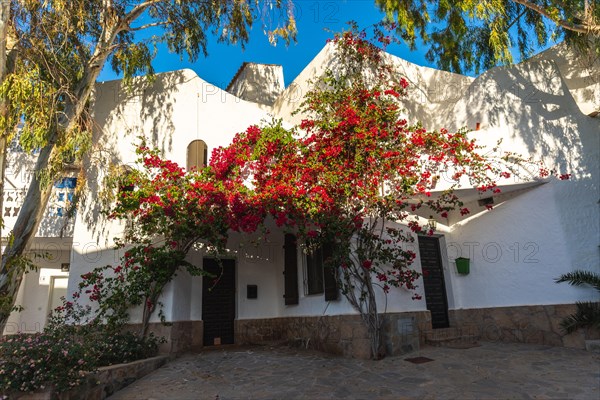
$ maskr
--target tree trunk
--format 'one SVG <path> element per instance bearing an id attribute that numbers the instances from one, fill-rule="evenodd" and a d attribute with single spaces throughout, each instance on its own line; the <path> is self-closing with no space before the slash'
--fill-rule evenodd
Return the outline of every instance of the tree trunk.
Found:
<path id="1" fill-rule="evenodd" d="M 145 299 L 146 303 L 144 305 L 143 310 L 142 325 L 138 336 L 142 338 L 146 337 L 148 335 L 149 323 L 150 318 L 154 312 L 157 306 L 158 298 L 164 287 L 164 285 L 162 285 L 161 289 L 156 292 L 156 288 L 147 299 Z"/>
<path id="2" fill-rule="evenodd" d="M 384 357 L 382 350 L 382 321 L 377 309 L 377 303 L 374 290 L 369 272 L 361 271 L 361 267 L 352 263 L 348 268 L 350 272 L 341 275 L 342 285 L 345 289 L 343 292 L 344 296 L 349 302 L 359 313 L 366 328 L 370 343 L 371 351 L 371 357 L 377 360 Z M 360 292 L 357 298 L 356 291 Z"/>
<path id="3" fill-rule="evenodd" d="M 11 242 L 7 246 L 1 261 L 0 278 L 0 294 L 3 298 L 3 304 L 7 305 L 0 311 L 0 327 L 4 326 L 10 314 L 25 271 L 14 262 L 27 251 L 36 233 L 40 223 L 52 190 L 52 185 L 46 185 L 42 187 L 38 174 L 34 173 L 28 191 L 14 227 Z M 56 138 L 56 133 L 53 133 L 52 140 L 40 152 L 35 167 L 35 171 L 42 171 L 47 168 Z"/>
<path id="4" fill-rule="evenodd" d="M 10 10 L 10 1 L 1 1 L 0 4 L 0 85 L 3 84 L 8 72 L 7 69 L 7 39 L 8 25 Z M 3 213 L 4 183 L 6 162 L 7 138 L 9 136 L 9 132 L 5 131 L 6 132 L 0 132 L 0 238 L 2 237 Z M 0 98 L 0 116 L 5 117 L 8 113 L 8 106 L 5 99 Z"/>
<path id="5" fill-rule="evenodd" d="M 363 320 L 367 326 L 371 349 L 371 356 L 374 360 L 378 360 L 384 357 L 382 350 L 382 341 L 381 320 L 379 315 L 376 311 L 372 311 L 368 313 L 363 315 Z"/>
<path id="6" fill-rule="evenodd" d="M 10 1 L 0 1 L 0 85 L 3 84 L 9 71 L 7 50 L 8 51 L 7 41 L 8 37 L 8 26 L 10 19 Z M 3 214 L 4 185 L 7 155 L 8 138 L 11 134 L 6 126 L 6 130 L 0 133 L 0 262 L 2 259 L 2 251 L 1 247 L 2 229 L 4 224 L 2 216 Z M 4 299 L 0 299 L 0 336 L 4 330 L 7 319 L 14 305 L 14 297 Z M 4 98 L 0 98 L 0 117 L 8 117 L 9 105 Z M 0 285 L 4 285 L 3 280 L 6 279 L 3 274 L 0 274 Z"/>
<path id="7" fill-rule="evenodd" d="M 376 296 L 373 287 L 370 273 L 365 273 L 365 283 L 367 287 L 366 308 L 366 312 L 362 315 L 363 319 L 367 326 L 371 347 L 371 355 L 373 359 L 378 360 L 383 358 L 382 349 L 381 322 L 377 308 Z"/>
<path id="8" fill-rule="evenodd" d="M 109 55 L 111 46 L 115 39 L 119 28 L 118 20 L 113 26 L 107 27 L 101 40 L 97 45 L 87 66 L 85 75 L 74 90 L 73 100 L 65 109 L 62 127 L 57 127 L 50 133 L 47 145 L 40 152 L 24 203 L 20 211 L 13 230 L 12 241 L 7 246 L 0 264 L 0 314 L 0 328 L 4 327 L 14 305 L 15 298 L 23 278 L 24 268 L 15 268 L 15 261 L 25 253 L 31 245 L 45 211 L 53 187 L 52 182 L 43 185 L 38 176 L 39 172 L 47 170 L 55 155 L 55 145 L 61 135 L 69 135 L 78 128 L 78 124 L 86 109 L 86 105 L 91 95 L 95 82 Z M 59 177 L 51 177 L 55 179 Z"/>
<path id="9" fill-rule="evenodd" d="M 2 132 L 0 135 L 0 262 L 2 257 L 1 242 L 2 234 L 4 226 L 3 210 L 4 204 L 4 186 L 5 174 L 7 159 L 7 150 L 8 142 L 7 140 L 8 132 Z M 4 101 L 0 100 L 0 115 L 6 114 L 3 112 L 4 106 Z M 0 76 L 0 86 L 3 80 Z"/>

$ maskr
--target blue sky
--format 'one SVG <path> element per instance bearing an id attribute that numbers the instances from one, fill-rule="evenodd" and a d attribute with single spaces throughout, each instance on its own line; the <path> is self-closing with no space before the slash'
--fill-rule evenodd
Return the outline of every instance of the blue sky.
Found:
<path id="1" fill-rule="evenodd" d="M 381 20 L 384 16 L 377 8 L 373 0 L 332 1 L 328 0 L 294 0 L 295 14 L 298 28 L 297 41 L 286 47 L 283 42 L 275 46 L 270 45 L 267 36 L 263 33 L 261 19 L 255 21 L 249 42 L 243 52 L 239 45 L 218 44 L 215 38 L 209 41 L 208 48 L 208 56 L 191 63 L 175 54 L 171 54 L 164 48 L 160 48 L 154 62 L 154 66 L 157 73 L 185 68 L 191 68 L 203 79 L 224 89 L 244 61 L 283 65 L 286 86 L 292 81 L 323 47 L 327 39 L 332 37 L 332 33 L 344 29 L 348 20 L 353 20 L 359 23 L 359 27 L 366 27 Z M 411 52 L 404 46 L 397 45 L 387 48 L 390 52 L 420 65 L 429 65 L 424 56 L 424 50 Z M 278 20 L 282 11 L 266 9 L 260 17 L 267 23 Z M 105 68 L 98 79 L 102 81 L 118 78 L 109 68 Z"/>

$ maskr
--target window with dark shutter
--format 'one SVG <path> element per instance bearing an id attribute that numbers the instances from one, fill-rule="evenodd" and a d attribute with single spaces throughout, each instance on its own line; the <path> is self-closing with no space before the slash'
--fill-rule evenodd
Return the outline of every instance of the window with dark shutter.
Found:
<path id="1" fill-rule="evenodd" d="M 334 265 L 328 263 L 328 259 L 330 259 L 333 255 L 333 249 L 331 243 L 324 244 L 322 249 L 324 266 L 323 271 L 323 276 L 325 296 L 325 301 L 331 301 L 338 300 L 339 296 L 339 291 L 337 279 L 337 270 Z"/>
<path id="2" fill-rule="evenodd" d="M 319 246 L 319 248 L 306 255 L 306 262 L 305 277 L 306 283 L 305 287 L 307 295 L 320 294 L 324 292 L 323 279 L 323 255 L 322 250 Z"/>
<path id="3" fill-rule="evenodd" d="M 324 243 L 322 246 L 305 256 L 304 274 L 305 280 L 305 294 L 309 295 L 325 293 L 325 301 L 337 300 L 339 297 L 339 293 L 337 281 L 336 268 L 328 264 L 328 260 L 333 256 L 333 248 L 331 243 Z"/>
<path id="4" fill-rule="evenodd" d="M 296 237 L 292 234 L 286 234 L 284 241 L 284 292 L 285 305 L 293 305 L 298 304 L 299 300 L 298 285 L 297 251 Z"/>

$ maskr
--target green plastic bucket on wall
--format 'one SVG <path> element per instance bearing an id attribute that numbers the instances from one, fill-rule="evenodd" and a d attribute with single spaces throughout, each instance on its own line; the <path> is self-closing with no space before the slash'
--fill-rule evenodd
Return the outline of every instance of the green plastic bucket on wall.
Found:
<path id="1" fill-rule="evenodd" d="M 455 261 L 458 273 L 464 275 L 469 274 L 470 270 L 470 260 L 471 259 L 467 258 L 460 257 L 455 259 Z"/>

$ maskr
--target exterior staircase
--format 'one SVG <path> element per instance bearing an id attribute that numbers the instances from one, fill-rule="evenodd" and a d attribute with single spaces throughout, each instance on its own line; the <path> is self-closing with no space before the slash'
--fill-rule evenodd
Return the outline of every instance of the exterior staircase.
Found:
<path id="1" fill-rule="evenodd" d="M 460 327 L 452 327 L 427 330 L 423 332 L 425 344 L 438 347 L 445 347 L 463 349 L 480 346 L 478 342 L 480 338 L 479 330 L 474 326 L 464 326 Z"/>

